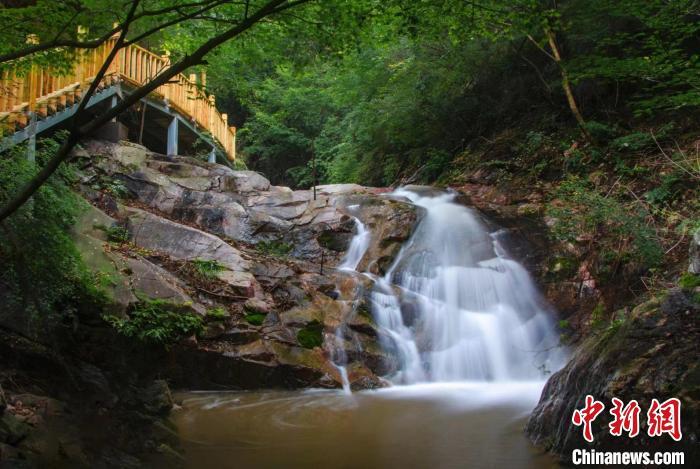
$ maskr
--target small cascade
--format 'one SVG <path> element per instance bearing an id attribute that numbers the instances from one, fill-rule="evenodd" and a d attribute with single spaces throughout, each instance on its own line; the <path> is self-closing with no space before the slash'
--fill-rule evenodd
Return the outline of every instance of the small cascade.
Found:
<path id="1" fill-rule="evenodd" d="M 357 267 L 364 256 L 369 246 L 371 235 L 370 231 L 366 227 L 357 217 L 353 217 L 356 229 L 356 233 L 352 239 L 346 256 L 338 267 L 339 270 L 356 271 Z"/>
<path id="2" fill-rule="evenodd" d="M 425 209 L 425 215 L 385 276 L 376 282 L 372 296 L 372 310 L 376 321 L 387 333 L 401 361 L 400 370 L 392 379 L 397 384 L 408 384 L 421 382 L 538 380 L 544 378 L 544 373 L 558 369 L 563 363 L 563 353 L 558 347 L 558 338 L 545 303 L 537 291 L 525 268 L 510 258 L 496 236 L 489 233 L 476 212 L 453 201 L 454 194 L 445 193 L 434 196 L 424 196 L 401 188 L 393 194 L 407 198 L 416 205 Z"/>
<path id="3" fill-rule="evenodd" d="M 342 387 L 345 394 L 351 394 L 351 389 L 347 369 L 347 356 L 344 345 L 344 333 L 345 325 L 341 323 L 336 329 L 335 334 L 331 337 L 332 344 L 330 348 L 331 363 L 336 367 L 340 375 Z"/>
<path id="4" fill-rule="evenodd" d="M 353 217 L 356 229 L 356 232 L 352 239 L 346 255 L 338 267 L 338 270 L 349 271 L 356 271 L 357 267 L 361 261 L 369 247 L 371 236 L 370 232 L 358 217 Z M 344 334 L 346 327 L 345 323 L 341 322 L 335 332 L 331 355 L 332 362 L 339 372 L 344 393 L 347 394 L 352 394 L 347 369 L 347 356 L 344 345 Z M 356 209 L 360 206 L 348 206 L 348 209 Z M 350 314 L 356 314 L 355 307 Z"/>

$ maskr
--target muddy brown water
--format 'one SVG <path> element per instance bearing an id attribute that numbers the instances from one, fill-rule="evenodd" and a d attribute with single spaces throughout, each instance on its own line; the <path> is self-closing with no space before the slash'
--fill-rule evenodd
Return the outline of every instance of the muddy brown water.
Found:
<path id="1" fill-rule="evenodd" d="M 181 437 L 188 468 L 337 468 L 539 468 L 558 467 L 553 459 L 534 446 L 524 437 L 522 429 L 529 412 L 535 405 L 542 387 L 542 383 L 501 383 L 497 384 L 441 383 L 398 387 L 347 394 L 333 390 L 234 392 L 185 392 L 177 396 L 183 407 L 172 415 Z"/>

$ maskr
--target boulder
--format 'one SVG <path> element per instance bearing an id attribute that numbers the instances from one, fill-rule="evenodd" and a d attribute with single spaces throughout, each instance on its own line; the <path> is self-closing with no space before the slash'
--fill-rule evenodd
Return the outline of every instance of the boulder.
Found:
<path id="1" fill-rule="evenodd" d="M 248 270 L 251 264 L 242 258 L 239 251 L 215 236 L 191 227 L 179 224 L 136 208 L 126 208 L 127 226 L 133 242 L 140 247 L 157 251 L 177 260 L 204 260 L 215 261 L 226 269 L 216 274 L 219 279 L 227 283 L 237 291 L 247 296 L 252 296 L 256 282 L 252 274 Z"/>
<path id="2" fill-rule="evenodd" d="M 243 194 L 266 191 L 270 188 L 270 181 L 258 173 L 253 171 L 232 171 L 224 167 L 218 167 L 214 174 L 219 173 L 219 181 L 220 179 L 219 189 L 228 192 L 235 192 Z"/>
<path id="3" fill-rule="evenodd" d="M 568 460 L 574 448 L 623 451 L 635 450 L 652 451 L 685 451 L 686 460 L 698 460 L 700 453 L 697 443 L 699 436 L 697 423 L 700 419 L 700 380 L 700 353 L 698 347 L 700 340 L 700 305 L 690 292 L 670 290 L 665 298 L 655 298 L 639 305 L 626 317 L 620 314 L 603 330 L 593 334 L 581 344 L 569 363 L 548 380 L 541 397 L 527 424 L 526 433 L 532 440 Z M 573 409 L 581 409 L 588 394 L 603 402 L 609 410 L 613 396 L 626 403 L 633 399 L 637 400 L 642 410 L 640 417 L 640 434 L 634 438 L 612 436 L 607 429 L 612 416 L 606 410 L 593 422 L 594 442 L 590 444 L 583 440 L 581 428 L 572 424 Z M 673 397 L 680 399 L 682 404 L 683 439 L 677 443 L 667 436 L 651 438 L 647 434 L 646 412 L 653 397 L 662 402 Z"/>
<path id="4" fill-rule="evenodd" d="M 112 301 L 109 307 L 112 313 L 124 314 L 130 306 L 144 299 L 161 299 L 184 305 L 193 312 L 203 314 L 205 310 L 201 305 L 196 304 L 186 292 L 186 284 L 167 271 L 137 254 L 125 255 L 119 251 L 107 249 L 106 245 L 108 236 L 107 231 L 116 225 L 116 221 L 99 210 L 91 206 L 78 220 L 73 230 L 73 237 L 84 261 L 97 277 L 105 280 L 100 283 Z"/>

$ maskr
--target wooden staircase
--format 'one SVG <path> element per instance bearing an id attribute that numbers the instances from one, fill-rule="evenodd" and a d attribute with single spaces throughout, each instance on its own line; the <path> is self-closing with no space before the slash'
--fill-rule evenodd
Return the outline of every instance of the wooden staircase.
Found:
<path id="1" fill-rule="evenodd" d="M 27 72 L 22 73 L 12 69 L 4 71 L 0 77 L 0 140 L 26 129 L 34 115 L 39 122 L 77 105 L 118 40 L 114 36 L 97 48 L 77 51 L 76 60 L 69 73 L 61 73 L 49 67 L 40 68 L 35 65 Z M 228 127 L 227 116 L 216 109 L 215 97 L 204 92 L 206 76 L 202 75 L 198 84 L 196 75 L 187 76 L 179 74 L 148 96 L 163 101 L 166 107 L 175 111 L 191 125 L 209 134 L 222 149 L 230 161 L 234 161 L 236 157 L 236 127 Z M 119 51 L 98 87 L 97 93 L 115 86 L 138 87 L 150 81 L 171 64 L 168 56 L 160 56 L 137 45 L 130 45 Z"/>

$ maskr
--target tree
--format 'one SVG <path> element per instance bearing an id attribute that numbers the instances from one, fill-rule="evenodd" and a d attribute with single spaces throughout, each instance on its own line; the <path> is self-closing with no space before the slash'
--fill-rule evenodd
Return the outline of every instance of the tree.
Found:
<path id="1" fill-rule="evenodd" d="M 585 120 L 579 108 L 572 86 L 569 71 L 565 62 L 558 37 L 566 30 L 567 23 L 562 19 L 561 2 L 554 0 L 514 0 L 507 2 L 492 0 L 466 1 L 462 0 L 442 0 L 435 2 L 414 2 L 411 8 L 405 15 L 407 26 L 418 34 L 428 33 L 438 36 L 446 33 L 455 42 L 473 41 L 477 38 L 485 38 L 492 41 L 526 39 L 554 63 L 559 70 L 561 86 L 566 98 L 569 109 L 586 139 L 590 139 Z"/>
<path id="2" fill-rule="evenodd" d="M 73 124 L 66 139 L 51 159 L 0 211 L 0 222 L 7 218 L 26 202 L 32 195 L 56 170 L 68 157 L 71 151 L 82 137 L 93 132 L 178 74 L 193 66 L 204 64 L 206 55 L 217 47 L 238 36 L 266 18 L 271 18 L 282 12 L 308 2 L 310 0 L 273 0 L 263 1 L 247 0 L 243 2 L 225 0 L 208 2 L 210 7 L 206 13 L 202 12 L 190 15 L 178 13 L 178 21 L 170 20 L 153 27 L 141 33 L 135 33 L 137 38 L 156 33 L 174 24 L 189 20 L 216 21 L 219 26 L 211 36 L 206 37 L 192 51 L 176 61 L 152 80 L 136 90 L 117 105 L 84 125 L 81 118 L 90 98 L 94 93 L 105 74 L 109 65 L 119 51 L 129 43 L 131 27 L 136 20 L 151 13 L 165 9 L 162 5 L 167 2 L 150 2 L 139 0 L 129 0 L 127 12 L 114 29 L 120 32 L 115 46 L 109 54 L 90 86 L 82 97 L 74 118 Z M 22 44 L 19 54 L 23 57 L 32 59 L 40 52 L 29 50 Z M 146 10 L 141 3 L 154 3 L 161 7 L 161 10 Z M 183 6 L 183 2 L 170 1 L 170 8 L 176 12 Z M 70 24 L 69 20 L 61 23 L 63 28 Z M 203 1 L 198 3 L 201 11 Z M 45 6 L 43 1 L 36 6 Z M 76 6 L 76 11 L 81 11 L 80 6 Z"/>

